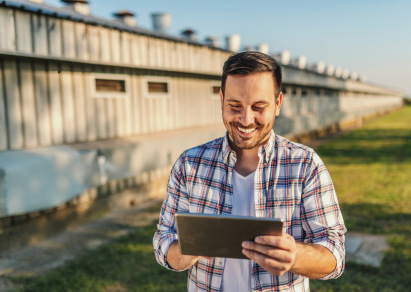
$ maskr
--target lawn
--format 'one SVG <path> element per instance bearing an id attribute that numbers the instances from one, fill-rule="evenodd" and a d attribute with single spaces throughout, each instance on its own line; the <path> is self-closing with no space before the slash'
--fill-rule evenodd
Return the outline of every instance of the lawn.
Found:
<path id="1" fill-rule="evenodd" d="M 348 264 L 344 273 L 338 280 L 320 281 L 311 281 L 312 291 L 409 291 L 411 282 L 411 107 L 406 107 L 401 110 L 372 122 L 362 128 L 339 137 L 321 146 L 317 151 L 328 167 L 334 182 L 346 225 L 349 231 L 373 234 L 386 235 L 389 241 L 389 249 L 385 254 L 381 268 L 372 268 L 360 265 Z M 14 279 L 25 286 L 20 291 L 186 291 L 186 272 L 177 273 L 168 271 L 157 264 L 152 251 L 152 238 L 156 224 L 152 224 L 102 247 L 43 276 L 26 279 Z"/>

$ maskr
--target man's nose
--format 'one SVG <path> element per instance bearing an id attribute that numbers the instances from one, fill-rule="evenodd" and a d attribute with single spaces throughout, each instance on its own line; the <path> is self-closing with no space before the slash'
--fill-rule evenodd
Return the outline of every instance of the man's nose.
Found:
<path id="1" fill-rule="evenodd" d="M 241 122 L 243 126 L 247 126 L 253 124 L 254 122 L 254 115 L 252 110 L 250 109 L 252 108 L 244 108 L 241 114 L 240 121 Z"/>

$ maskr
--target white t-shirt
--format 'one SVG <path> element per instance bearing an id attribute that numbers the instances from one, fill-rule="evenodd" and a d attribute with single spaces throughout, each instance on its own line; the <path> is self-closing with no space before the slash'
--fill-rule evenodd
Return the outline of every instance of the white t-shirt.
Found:
<path id="1" fill-rule="evenodd" d="M 236 291 L 240 292 L 243 291 L 251 292 L 251 282 L 252 260 L 236 259 L 227 258 L 225 261 L 225 265 L 221 289 L 225 292 Z M 250 216 L 255 217 L 254 194 L 254 179 L 255 171 L 244 178 L 234 170 L 232 179 L 233 185 L 233 200 L 232 215 L 243 216 Z"/>

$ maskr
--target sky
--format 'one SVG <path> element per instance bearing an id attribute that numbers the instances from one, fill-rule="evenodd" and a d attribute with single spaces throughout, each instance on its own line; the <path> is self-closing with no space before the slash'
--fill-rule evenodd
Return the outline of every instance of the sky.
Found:
<path id="1" fill-rule="evenodd" d="M 310 1 L 304 0 L 212 0 L 200 1 L 190 0 L 89 0 L 91 15 L 108 19 L 113 18 L 112 13 L 125 9 L 135 13 L 138 26 L 152 30 L 151 13 L 166 12 L 172 15 L 170 34 L 178 37 L 185 28 L 190 28 L 196 31 L 198 40 L 202 42 L 209 35 L 217 36 L 221 44 L 225 47 L 225 37 L 235 33 L 241 35 L 241 46 L 256 46 L 262 43 L 268 43 L 271 53 L 277 53 L 286 50 L 290 51 L 292 59 L 302 55 L 306 56 L 308 64 L 315 63 L 320 61 L 365 75 L 368 82 L 401 91 L 406 96 L 411 97 L 411 0 L 350 0 L 340 1 L 314 0 Z M 45 3 L 55 6 L 63 6 L 61 0 L 44 0 Z"/>

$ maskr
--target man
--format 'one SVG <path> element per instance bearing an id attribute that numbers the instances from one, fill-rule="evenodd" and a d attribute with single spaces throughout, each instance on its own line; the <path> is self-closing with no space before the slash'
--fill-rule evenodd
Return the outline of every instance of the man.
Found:
<path id="1" fill-rule="evenodd" d="M 275 119 L 279 114 L 283 97 L 281 90 L 281 68 L 275 60 L 264 54 L 256 52 L 245 52 L 230 57 L 224 64 L 220 94 L 223 120 L 227 131 L 226 136 L 185 151 L 176 162 L 171 172 L 158 226 L 153 242 L 157 261 L 166 268 L 177 271 L 189 268 L 188 279 L 188 291 L 309 291 L 309 278 L 323 279 L 336 278 L 343 272 L 345 259 L 344 235 L 346 231 L 332 182 L 327 170 L 318 155 L 311 149 L 274 134 L 272 129 Z M 248 216 L 281 218 L 284 222 L 283 236 L 259 236 L 252 242 L 243 242 L 243 252 L 250 260 L 199 257 L 180 254 L 174 218 L 175 212 L 243 215 Z"/>

